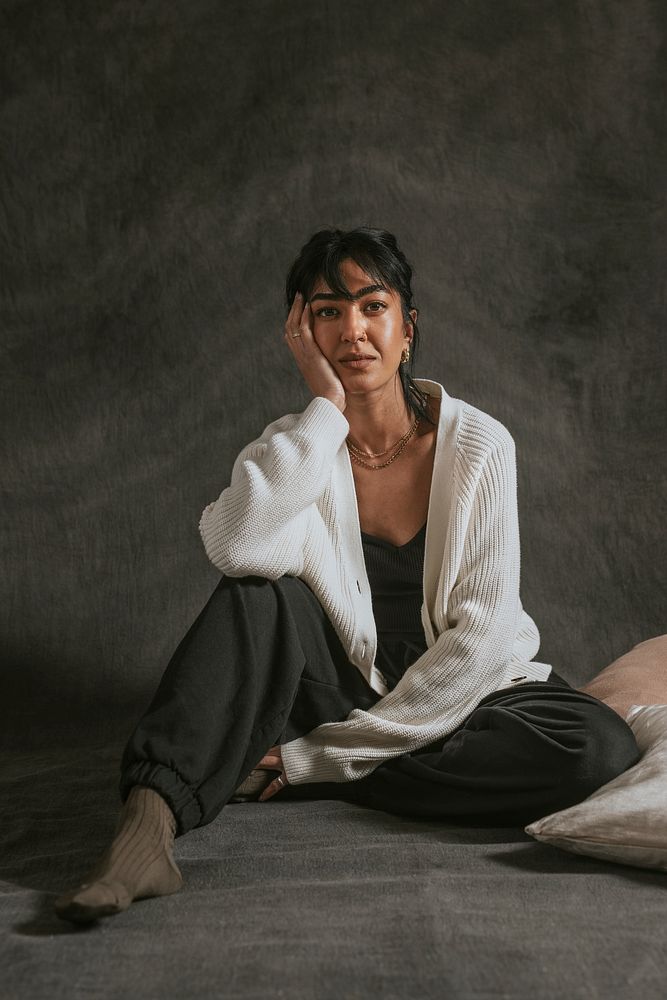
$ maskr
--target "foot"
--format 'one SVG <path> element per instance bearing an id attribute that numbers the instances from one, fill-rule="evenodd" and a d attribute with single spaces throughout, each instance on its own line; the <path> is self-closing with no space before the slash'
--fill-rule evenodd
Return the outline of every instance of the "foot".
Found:
<path id="1" fill-rule="evenodd" d="M 78 887 L 60 896 L 55 903 L 55 912 L 63 919 L 83 923 L 119 913 L 128 908 L 133 900 L 170 894 L 180 890 L 183 879 L 173 857 L 173 843 L 176 824 L 175 818 L 165 800 L 152 789 L 133 786 L 120 814 L 116 835 L 110 847 L 93 870 Z"/>

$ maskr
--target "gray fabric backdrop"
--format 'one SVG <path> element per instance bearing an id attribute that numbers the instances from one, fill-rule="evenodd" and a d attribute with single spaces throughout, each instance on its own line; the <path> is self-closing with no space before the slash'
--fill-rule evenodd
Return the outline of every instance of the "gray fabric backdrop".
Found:
<path id="1" fill-rule="evenodd" d="M 29 742 L 48 730 L 63 741 L 124 726 L 146 702 L 175 645 L 218 581 L 196 532 L 200 511 L 227 484 L 234 456 L 269 420 L 307 404 L 308 395 L 282 344 L 284 275 L 300 246 L 318 227 L 368 224 L 393 230 L 413 265 L 424 345 L 417 371 L 504 421 L 517 441 L 522 552 L 522 600 L 543 634 L 540 655 L 572 682 L 582 682 L 635 642 L 665 631 L 665 416 L 664 343 L 666 10 L 661 0 L 461 0 L 386 4 L 314 2 L 17 0 L 3 3 L 0 225 L 2 264 L 1 420 L 6 442 L 2 470 L 2 709 Z"/>

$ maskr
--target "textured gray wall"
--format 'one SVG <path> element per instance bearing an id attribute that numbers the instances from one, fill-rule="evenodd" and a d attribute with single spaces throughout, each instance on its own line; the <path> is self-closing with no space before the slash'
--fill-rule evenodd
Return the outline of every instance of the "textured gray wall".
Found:
<path id="1" fill-rule="evenodd" d="M 522 599 L 543 634 L 540 654 L 573 682 L 582 682 L 635 642 L 666 630 L 664 582 L 665 357 L 664 346 L 666 7 L 660 0 L 460 0 L 404 3 L 175 0 L 3 2 L 2 211 L 2 423 L 7 440 L 2 483 L 2 596 L 3 704 L 30 734 L 59 719 L 60 739 L 115 718 L 124 726 L 147 700 L 172 650 L 220 578 L 204 554 L 196 528 L 201 510 L 226 485 L 236 452 L 271 419 L 304 406 L 309 397 L 281 342 L 283 277 L 297 250 L 316 228 L 365 224 L 391 229 L 413 263 L 424 348 L 417 371 L 505 421 L 517 441 L 522 549 Z"/>

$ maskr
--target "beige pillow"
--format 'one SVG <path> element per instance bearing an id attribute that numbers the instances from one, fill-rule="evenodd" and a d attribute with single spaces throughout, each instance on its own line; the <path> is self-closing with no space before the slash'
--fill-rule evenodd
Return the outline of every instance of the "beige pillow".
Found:
<path id="1" fill-rule="evenodd" d="M 607 704 L 624 718 L 632 705 L 667 704 L 667 633 L 638 643 L 628 652 L 614 661 L 580 689 Z"/>
<path id="2" fill-rule="evenodd" d="M 525 831 L 538 840 L 561 849 L 618 863 L 667 871 L 667 704 L 632 706 L 626 718 L 633 731 L 642 755 L 638 763 L 596 791 L 581 803 L 542 818 L 525 827 Z"/>

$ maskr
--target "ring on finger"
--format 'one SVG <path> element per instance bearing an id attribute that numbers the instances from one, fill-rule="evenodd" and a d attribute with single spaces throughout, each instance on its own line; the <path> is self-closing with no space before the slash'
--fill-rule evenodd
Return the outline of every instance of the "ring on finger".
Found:
<path id="1" fill-rule="evenodd" d="M 282 776 L 278 776 L 276 779 L 276 781 L 282 788 L 282 786 L 284 783 Z"/>
<path id="2" fill-rule="evenodd" d="M 300 332 L 296 332 L 291 334 L 292 339 L 295 339 L 301 337 L 301 333 Z"/>

